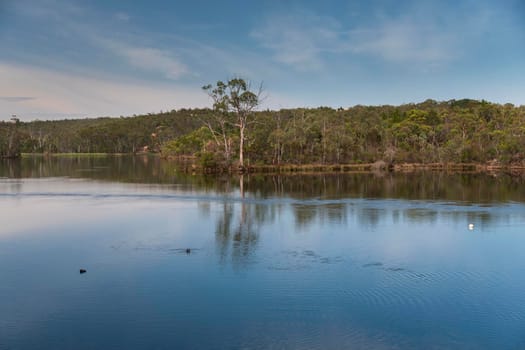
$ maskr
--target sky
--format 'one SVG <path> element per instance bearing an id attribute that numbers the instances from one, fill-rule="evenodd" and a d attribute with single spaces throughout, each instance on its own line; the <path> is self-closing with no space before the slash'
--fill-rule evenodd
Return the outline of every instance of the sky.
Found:
<path id="1" fill-rule="evenodd" d="M 165 0 L 161 1 L 65 0 L 0 0 L 0 121 L 16 115 L 23 120 L 135 115 L 176 109 L 212 106 L 209 97 L 202 91 L 201 86 L 235 77 L 242 77 L 255 85 L 263 84 L 265 97 L 260 109 L 328 106 L 336 108 L 357 105 L 378 105 L 420 102 L 430 98 L 439 101 L 465 98 L 484 99 L 492 102 L 525 105 L 525 0 L 395 0 L 339 1 L 333 0 L 275 1 L 271 0 L 243 1 Z"/>

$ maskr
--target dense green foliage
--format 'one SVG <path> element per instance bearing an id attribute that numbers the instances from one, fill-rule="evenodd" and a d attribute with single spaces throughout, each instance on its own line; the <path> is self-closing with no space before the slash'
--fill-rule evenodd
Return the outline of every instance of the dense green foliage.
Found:
<path id="1" fill-rule="evenodd" d="M 429 100 L 422 103 L 397 106 L 357 106 L 347 109 L 335 109 L 323 107 L 312 109 L 291 109 L 276 111 L 265 111 L 257 113 L 245 145 L 246 157 L 251 164 L 326 164 L 367 163 L 383 160 L 390 163 L 395 162 L 441 163 L 448 162 L 498 162 L 504 164 L 524 163 L 525 157 L 525 108 L 465 99 L 440 102 Z M 220 151 L 221 139 L 214 145 L 206 135 L 200 142 L 201 148 L 198 152 L 212 152 L 219 163 L 224 159 Z M 239 135 L 234 128 L 229 128 L 227 138 L 231 144 L 238 142 Z M 193 138 L 193 151 L 198 142 Z M 174 155 L 185 154 L 175 151 Z"/>
<path id="2" fill-rule="evenodd" d="M 319 108 L 313 109 L 288 109 L 256 112 L 245 136 L 244 155 L 246 164 L 324 164 L 367 163 L 382 160 L 389 162 L 498 162 L 502 164 L 525 164 L 525 106 L 517 107 L 510 104 L 503 105 L 473 100 L 454 100 L 443 102 L 428 100 L 422 103 L 397 106 L 357 106 L 346 109 Z M 238 159 L 239 128 L 235 127 L 235 114 L 226 114 L 219 118 L 211 109 L 195 109 L 125 118 L 108 118 L 20 123 L 16 125 L 17 141 L 21 152 L 89 152 L 130 153 L 140 151 L 146 146 L 148 150 L 171 156 L 195 156 L 207 165 L 227 164 L 226 158 Z M 16 128 L 12 123 L 0 123 L 0 151 L 2 156 L 6 156 L 10 137 Z M 224 144 L 232 154 L 225 154 Z M 210 129 L 221 131 L 214 135 Z"/>

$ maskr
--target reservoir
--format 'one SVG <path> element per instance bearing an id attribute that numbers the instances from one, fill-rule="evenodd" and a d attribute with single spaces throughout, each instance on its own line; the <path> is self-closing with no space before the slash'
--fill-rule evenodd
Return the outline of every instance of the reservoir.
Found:
<path id="1" fill-rule="evenodd" d="M 42 157 L 0 162 L 0 349 L 439 349 L 524 349 L 525 341 L 525 178 L 503 174 L 465 174 L 437 172 L 379 173 L 203 175 L 180 172 L 175 164 L 152 157 Z"/>

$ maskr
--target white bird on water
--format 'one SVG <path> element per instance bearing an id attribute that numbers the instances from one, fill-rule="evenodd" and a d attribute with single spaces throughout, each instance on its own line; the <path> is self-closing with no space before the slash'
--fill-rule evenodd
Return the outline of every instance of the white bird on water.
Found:
<path id="1" fill-rule="evenodd" d="M 472 223 L 471 223 L 468 225 L 468 229 L 471 230 L 475 229 L 474 228 L 474 224 Z"/>

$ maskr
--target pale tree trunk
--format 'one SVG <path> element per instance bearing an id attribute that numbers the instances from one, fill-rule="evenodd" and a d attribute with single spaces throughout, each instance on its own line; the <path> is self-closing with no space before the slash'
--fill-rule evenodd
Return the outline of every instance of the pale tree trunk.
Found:
<path id="1" fill-rule="evenodd" d="M 220 132 L 215 129 L 210 122 L 204 122 L 205 125 L 209 130 L 212 135 L 217 146 L 223 148 L 224 155 L 225 161 L 229 164 L 231 156 L 231 141 L 229 140 L 225 130 L 225 123 L 227 122 L 223 121 L 219 121 Z M 222 141 L 220 141 L 219 136 L 222 137 Z"/>
<path id="2" fill-rule="evenodd" d="M 229 141 L 225 133 L 223 133 L 223 138 L 224 146 L 225 158 L 228 165 L 230 161 L 230 148 Z"/>
<path id="3" fill-rule="evenodd" d="M 239 161 L 240 167 L 244 168 L 244 157 L 243 153 L 244 145 L 244 134 L 245 126 L 242 124 L 241 123 L 239 130 L 240 128 L 240 136 L 239 155 Z"/>

